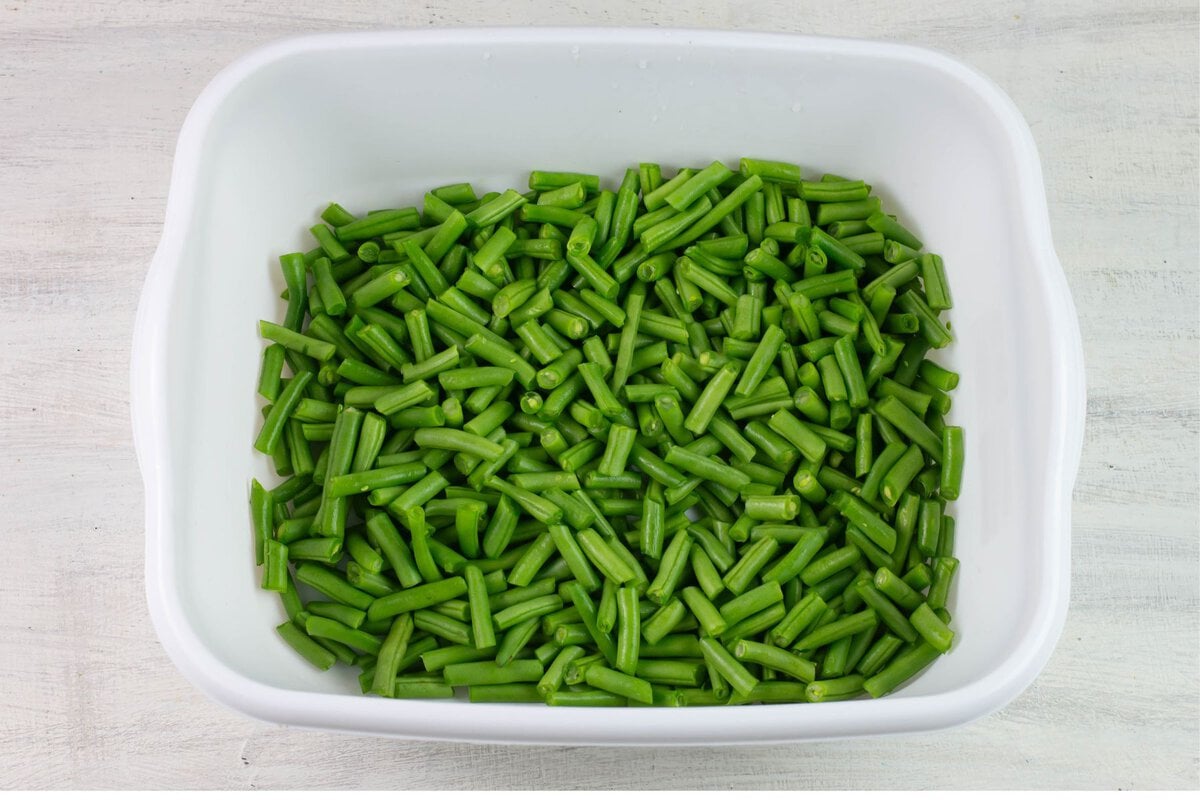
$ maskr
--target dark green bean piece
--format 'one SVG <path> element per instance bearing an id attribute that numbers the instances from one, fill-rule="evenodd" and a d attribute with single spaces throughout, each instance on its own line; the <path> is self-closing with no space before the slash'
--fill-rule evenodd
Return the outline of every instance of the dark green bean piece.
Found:
<path id="1" fill-rule="evenodd" d="M 780 585 L 775 580 L 767 580 L 761 585 L 729 600 L 720 606 L 719 611 L 722 618 L 731 626 L 783 600 L 783 594 Z"/>
<path id="2" fill-rule="evenodd" d="M 792 649 L 796 651 L 804 651 L 814 649 L 871 628 L 878 622 L 877 614 L 872 608 L 861 612 L 847 616 L 832 622 L 819 626 L 799 640 Z"/>
<path id="3" fill-rule="evenodd" d="M 920 256 L 920 264 L 922 275 L 922 280 L 929 307 L 935 311 L 948 309 L 952 307 L 952 301 L 942 259 L 939 255 L 926 253 Z"/>
<path id="4" fill-rule="evenodd" d="M 729 623 L 725 620 L 706 594 L 698 588 L 693 586 L 684 587 L 680 594 L 682 599 L 698 622 L 702 631 L 708 636 L 715 637 L 723 633 L 727 628 Z"/>
<path id="5" fill-rule="evenodd" d="M 472 627 L 472 640 L 474 645 L 479 648 L 493 647 L 496 643 L 491 610 L 482 571 L 476 565 L 468 565 L 463 572 L 467 587 L 468 602 L 470 607 L 470 619 Z"/>
<path id="6" fill-rule="evenodd" d="M 867 223 L 872 229 L 881 233 L 887 238 L 914 250 L 920 250 L 923 246 L 923 242 L 910 232 L 898 222 L 880 211 L 876 211 L 866 218 Z"/>
<path id="7" fill-rule="evenodd" d="M 773 431 L 777 433 L 797 448 L 799 452 L 812 461 L 820 461 L 825 455 L 827 448 L 827 443 L 806 424 L 786 410 L 779 410 L 769 418 L 768 424 Z"/>
<path id="8" fill-rule="evenodd" d="M 800 574 L 801 579 L 806 585 L 814 586 L 852 566 L 857 562 L 861 554 L 857 547 L 849 544 L 821 556 L 810 563 Z"/>
<path id="9" fill-rule="evenodd" d="M 763 181 L 793 185 L 800 183 L 801 175 L 799 166 L 785 162 L 748 158 L 743 158 L 739 161 L 741 174 L 748 177 L 757 174 Z"/>
<path id="10" fill-rule="evenodd" d="M 879 495 L 889 505 L 894 506 L 899 500 L 901 496 L 924 465 L 924 458 L 916 443 L 908 446 L 906 450 L 884 476 L 879 485 Z"/>
<path id="11" fill-rule="evenodd" d="M 874 584 L 876 588 L 892 601 L 906 611 L 911 612 L 924 601 L 923 596 L 906 583 L 887 567 L 880 567 L 877 571 L 874 578 Z"/>
<path id="12" fill-rule="evenodd" d="M 255 449 L 268 455 L 274 452 L 282 439 L 287 421 L 303 397 L 303 392 L 314 377 L 312 372 L 301 372 L 290 381 L 280 394 L 278 399 L 272 406 L 266 417 L 254 444 Z"/>
<path id="13" fill-rule="evenodd" d="M 536 685 L 536 689 L 543 699 L 547 698 L 562 687 L 566 671 L 573 661 L 585 654 L 584 648 L 574 645 L 570 645 L 562 648 L 555 657 Z"/>
<path id="14" fill-rule="evenodd" d="M 921 501 L 916 534 L 916 546 L 921 555 L 928 557 L 936 556 L 938 549 L 938 541 L 941 529 L 942 508 L 940 500 L 934 498 Z"/>
<path id="15" fill-rule="evenodd" d="M 775 539 L 765 538 L 753 543 L 750 547 L 745 549 L 741 557 L 726 573 L 723 580 L 727 588 L 735 595 L 739 595 L 743 593 L 753 580 L 762 570 L 778 550 L 779 544 Z"/>
<path id="16" fill-rule="evenodd" d="M 712 205 L 710 209 L 682 233 L 666 244 L 663 249 L 676 249 L 695 240 L 728 218 L 737 210 L 754 194 L 762 188 L 763 184 L 760 175 L 751 175 L 748 179 L 739 184 L 731 191 Z"/>
<path id="17" fill-rule="evenodd" d="M 946 426 L 942 432 L 942 443 L 943 457 L 941 467 L 939 486 L 941 496 L 947 500 L 954 500 L 959 497 L 962 479 L 964 457 L 963 428 L 955 426 Z"/>
<path id="18" fill-rule="evenodd" d="M 618 626 L 615 668 L 628 675 L 635 675 L 638 664 L 641 635 L 641 622 L 637 588 L 631 585 L 618 588 L 616 593 Z"/>
<path id="19" fill-rule="evenodd" d="M 753 494 L 745 496 L 745 515 L 753 520 L 788 522 L 796 517 L 800 510 L 800 500 L 791 494 L 779 495 L 758 495 Z"/>
<path id="20" fill-rule="evenodd" d="M 499 666 L 492 661 L 472 662 L 449 664 L 444 668 L 443 673 L 446 683 L 455 686 L 485 686 L 516 683 L 536 683 L 544 675 L 544 669 L 541 663 L 534 659 L 512 661 L 504 666 Z"/>
<path id="21" fill-rule="evenodd" d="M 733 655 L 739 660 L 762 665 L 776 671 L 781 672 L 801 681 L 810 682 L 816 678 L 816 664 L 779 647 L 743 639 L 734 644 Z"/>
<path id="22" fill-rule="evenodd" d="M 801 181 L 799 187 L 799 196 L 807 201 L 820 203 L 841 202 L 866 199 L 871 189 L 862 181 L 827 176 L 830 180 L 812 181 Z"/>
<path id="23" fill-rule="evenodd" d="M 824 543 L 826 534 L 824 528 L 803 529 L 792 549 L 762 575 L 764 583 L 770 581 L 785 583 L 795 577 L 799 576 L 820 550 Z"/>
<path id="24" fill-rule="evenodd" d="M 432 649 L 422 654 L 420 659 L 426 671 L 431 672 L 439 671 L 450 665 L 475 662 L 484 659 L 490 659 L 495 655 L 496 647 L 476 648 L 470 645 L 457 644 L 449 646 Z"/>
<path id="25" fill-rule="evenodd" d="M 628 700 L 624 697 L 613 694 L 609 692 L 597 689 L 581 691 L 553 691 L 546 698 L 547 705 L 555 707 L 622 707 L 628 705 Z"/>
<path id="26" fill-rule="evenodd" d="M 642 636 L 647 645 L 642 648 L 642 655 L 651 656 L 651 646 L 662 645 L 659 649 L 652 651 L 655 657 L 666 657 L 675 655 L 672 649 L 678 643 L 674 638 L 667 636 L 687 617 L 688 611 L 680 598 L 674 598 L 662 606 L 642 623 Z M 667 644 L 668 640 L 672 640 L 673 644 Z M 699 656 L 698 647 L 695 656 Z M 690 642 L 695 643 L 694 637 Z"/>
<path id="27" fill-rule="evenodd" d="M 759 682 L 722 644 L 710 637 L 702 637 L 700 644 L 705 661 L 728 682 L 737 694 L 748 695 Z"/>
<path id="28" fill-rule="evenodd" d="M 691 537 L 686 530 L 679 530 L 672 539 L 661 559 L 658 572 L 646 591 L 646 596 L 661 606 L 670 601 L 688 564 L 688 556 L 692 543 Z"/>
<path id="29" fill-rule="evenodd" d="M 916 640 L 918 633 L 906 617 L 903 611 L 894 604 L 870 582 L 863 582 L 855 585 L 855 589 L 864 602 L 878 615 L 880 621 L 885 625 L 897 636 L 910 643 Z"/>
<path id="30" fill-rule="evenodd" d="M 456 598 L 467 593 L 467 585 L 463 578 L 456 576 L 408 589 L 372 601 L 367 609 L 368 619 L 375 620 L 392 617 L 405 612 L 428 608 L 444 601 Z"/>
<path id="31" fill-rule="evenodd" d="M 859 528 L 877 545 L 890 553 L 895 548 L 897 537 L 895 529 L 885 521 L 861 499 L 844 491 L 835 491 L 828 501 L 840 510 L 843 516 L 852 524 Z"/>
<path id="32" fill-rule="evenodd" d="M 900 653 L 883 669 L 865 681 L 863 687 L 871 696 L 877 698 L 889 693 L 937 659 L 941 654 L 936 648 L 923 640 L 917 647 Z"/>
<path id="33" fill-rule="evenodd" d="M 320 670 L 328 670 L 337 660 L 335 655 L 312 638 L 299 626 L 290 621 L 279 625 L 276 629 L 279 634 L 294 650 Z"/>
<path id="34" fill-rule="evenodd" d="M 422 579 L 413 559 L 412 553 L 387 514 L 376 511 L 369 511 L 366 516 L 367 538 L 381 551 L 398 578 L 402 586 L 409 588 L 416 586 Z"/>
<path id="35" fill-rule="evenodd" d="M 940 556 L 933 559 L 933 579 L 927 595 L 927 604 L 936 611 L 946 608 L 949 593 L 959 562 L 957 558 Z"/>

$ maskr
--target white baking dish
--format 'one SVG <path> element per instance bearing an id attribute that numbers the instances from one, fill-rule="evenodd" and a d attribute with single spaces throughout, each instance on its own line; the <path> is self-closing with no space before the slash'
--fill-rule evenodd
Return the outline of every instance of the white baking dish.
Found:
<path id="1" fill-rule="evenodd" d="M 935 52 L 895 44 L 760 34 L 651 30 L 504 29 L 415 31 L 319 36 L 278 42 L 245 56 L 216 77 L 196 102 L 179 137 L 162 240 L 147 278 L 137 319 L 132 366 L 133 428 L 146 487 L 147 590 L 154 626 L 173 661 L 207 695 L 248 715 L 288 725 L 418 738 L 535 743 L 658 744 L 751 743 L 921 731 L 956 725 L 996 710 L 1019 694 L 1044 666 L 1061 631 L 1068 600 L 1071 491 L 1080 452 L 1084 414 L 1083 362 L 1076 315 L 1051 240 L 1039 162 L 1029 130 L 1009 98 L 978 72 Z M 581 169 L 617 179 L 625 166 L 644 159 L 675 166 L 745 155 L 797 161 L 811 174 L 827 171 L 864 177 L 946 263 L 956 303 L 950 317 L 958 341 L 939 358 L 963 375 L 950 418 L 967 431 L 967 477 L 956 509 L 961 569 L 951 606 L 960 638 L 952 652 L 898 693 L 885 699 L 820 705 L 666 709 L 579 709 L 392 700 L 361 696 L 351 669 L 315 672 L 271 630 L 283 617 L 277 596 L 257 589 L 246 498 L 248 477 L 270 478 L 269 464 L 250 447 L 260 417 L 254 391 L 260 348 L 254 321 L 281 315 L 277 254 L 309 247 L 304 228 L 329 199 L 359 210 L 415 202 L 430 185 L 468 179 L 489 190 L 521 185 L 529 168 Z"/>

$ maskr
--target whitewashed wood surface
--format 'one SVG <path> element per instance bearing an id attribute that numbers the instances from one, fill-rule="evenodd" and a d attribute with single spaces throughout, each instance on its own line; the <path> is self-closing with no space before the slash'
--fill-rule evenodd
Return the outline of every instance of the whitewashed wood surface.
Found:
<path id="1" fill-rule="evenodd" d="M 1200 782 L 1200 603 L 1198 599 L 1198 456 L 1200 452 L 1200 266 L 1198 262 L 1198 15 L 1195 0 L 1029 2 L 1004 0 L 813 2 L 805 0 L 698 0 L 660 5 L 650 0 L 433 1 L 271 2 L 4 0 L 0 4 L 0 543 L 0 788 L 108 787 L 257 788 L 711 788 L 1196 787 Z M 175 136 L 192 101 L 211 75 L 243 51 L 275 38 L 307 32 L 460 24 L 619 24 L 759 29 L 891 39 L 940 48 L 984 70 L 1010 94 L 1031 124 L 1043 161 L 1055 238 L 1081 317 L 1090 395 L 1084 456 L 1076 492 L 1071 610 L 1059 648 L 1031 689 L 1002 712 L 955 731 L 909 737 L 741 749 L 575 749 L 409 743 L 287 730 L 241 718 L 202 697 L 170 665 L 150 627 L 142 588 L 143 498 L 128 422 L 128 351 L 138 293 L 160 231 Z"/>

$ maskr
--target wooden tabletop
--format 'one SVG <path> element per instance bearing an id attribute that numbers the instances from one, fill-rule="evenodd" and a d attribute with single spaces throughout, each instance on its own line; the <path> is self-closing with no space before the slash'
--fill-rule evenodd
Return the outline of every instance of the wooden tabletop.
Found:
<path id="1" fill-rule="evenodd" d="M 712 0 L 660 4 L 649 0 L 383 3 L 375 1 L 284 3 L 243 0 L 212 12 L 209 3 L 7 0 L 0 4 L 0 532 L 6 556 L 0 574 L 0 788 L 174 787 L 185 788 L 706 788 L 1196 787 L 1200 782 L 1200 518 L 1200 410 L 1200 265 L 1198 261 L 1198 12 L 1193 0 L 1027 2 Z M 1040 148 L 1056 245 L 1079 309 L 1090 393 L 1086 437 L 1074 505 L 1072 599 L 1065 632 L 1046 669 L 1026 693 L 1001 712 L 954 731 L 896 738 L 737 749 L 569 749 L 400 742 L 289 730 L 246 719 L 205 699 L 170 664 L 150 627 L 143 590 L 143 495 L 128 422 L 129 351 L 138 293 L 160 233 L 174 142 L 187 110 L 206 82 L 234 57 L 266 41 L 299 33 L 409 26 L 535 24 L 644 25 L 775 30 L 896 40 L 939 48 L 983 70 L 1010 94 L 1027 119 Z"/>

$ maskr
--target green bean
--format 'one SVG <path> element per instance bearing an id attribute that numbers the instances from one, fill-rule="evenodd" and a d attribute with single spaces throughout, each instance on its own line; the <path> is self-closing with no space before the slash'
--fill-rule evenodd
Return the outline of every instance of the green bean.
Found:
<path id="1" fill-rule="evenodd" d="M 864 681 L 863 688 L 873 697 L 877 698 L 889 693 L 937 659 L 942 652 L 923 640 L 917 647 L 899 654 L 883 669 Z"/>
<path id="2" fill-rule="evenodd" d="M 894 550 L 897 538 L 896 531 L 862 500 L 844 491 L 838 490 L 830 497 L 829 502 L 838 509 L 848 522 L 859 528 L 877 545 L 889 553 Z"/>
<path id="3" fill-rule="evenodd" d="M 706 636 L 717 637 L 727 629 L 729 623 L 724 619 L 719 611 L 711 602 L 704 592 L 693 586 L 687 586 L 681 592 L 681 598 L 695 617 Z"/>
<path id="4" fill-rule="evenodd" d="M 904 643 L 901 639 L 890 634 L 886 634 L 877 639 L 858 664 L 858 671 L 865 678 L 869 678 L 879 672 Z"/>
<path id="5" fill-rule="evenodd" d="M 514 683 L 536 683 L 544 675 L 544 669 L 541 663 L 533 659 L 527 660 L 515 660 L 504 666 L 499 666 L 490 661 L 457 663 L 447 665 L 442 672 L 447 683 L 454 686 L 489 686 Z"/>
<path id="6" fill-rule="evenodd" d="M 337 660 L 335 655 L 312 638 L 299 626 L 289 620 L 275 628 L 279 634 L 295 651 L 319 669 L 328 670 Z"/>
<path id="7" fill-rule="evenodd" d="M 648 655 L 652 653 L 659 657 L 665 657 L 674 653 L 673 647 L 679 642 L 668 636 L 687 616 L 688 610 L 679 598 L 673 598 L 644 620 L 642 627 L 642 637 L 648 646 L 642 648 L 642 654 Z M 650 650 L 654 645 L 662 645 L 659 650 Z"/>
<path id="8" fill-rule="evenodd" d="M 620 707 L 628 704 L 626 698 L 598 689 L 582 691 L 556 691 L 549 694 L 546 699 L 547 704 L 553 707 Z"/>
<path id="9" fill-rule="evenodd" d="M 263 355 L 257 389 L 259 395 L 272 402 L 277 399 L 281 384 L 281 372 L 284 361 L 286 348 L 279 344 L 272 344 L 265 348 Z"/>
<path id="10" fill-rule="evenodd" d="M 562 687 L 567 668 L 577 659 L 585 653 L 584 648 L 574 645 L 570 645 L 562 648 L 540 678 L 536 685 L 537 691 L 543 698 L 547 698 Z"/>
<path id="11" fill-rule="evenodd" d="M 687 566 L 688 555 L 693 541 L 686 530 L 679 530 L 672 539 L 662 557 L 657 574 L 646 590 L 646 596 L 660 606 L 664 605 L 670 601 Z"/>
<path id="12" fill-rule="evenodd" d="M 751 196 L 762 188 L 763 182 L 759 175 L 751 175 L 748 179 L 737 185 L 733 190 L 713 204 L 709 210 L 675 238 L 665 245 L 665 249 L 674 249 L 694 241 L 725 220 L 745 203 Z"/>
<path id="13" fill-rule="evenodd" d="M 784 673 L 800 681 L 811 682 L 816 678 L 816 664 L 779 647 L 741 639 L 735 645 L 733 653 L 738 660 L 762 665 L 776 671 Z"/>
<path id="14" fill-rule="evenodd" d="M 955 557 L 939 557 L 933 559 L 933 579 L 928 592 L 926 601 L 933 610 L 940 610 L 945 608 L 956 571 L 959 563 Z"/>
<path id="15" fill-rule="evenodd" d="M 737 694 L 748 695 L 759 682 L 725 647 L 711 637 L 703 637 L 700 641 L 700 645 L 706 663 L 727 681 Z"/>
<path id="16" fill-rule="evenodd" d="M 706 597 L 711 600 L 726 590 L 720 574 L 713 564 L 711 559 L 703 549 L 693 547 L 690 552 L 689 559 L 693 574 L 697 584 Z"/>
<path id="17" fill-rule="evenodd" d="M 753 543 L 742 556 L 726 573 L 723 580 L 727 588 L 735 595 L 739 595 L 743 593 L 752 581 L 762 570 L 774 555 L 780 545 L 775 539 L 765 538 Z"/>
<path id="18" fill-rule="evenodd" d="M 361 494 L 377 489 L 415 483 L 428 472 L 424 464 L 418 463 L 404 463 L 365 471 L 329 477 L 326 480 L 326 490 L 329 498 L 338 498 L 353 494 Z"/>
<path id="19" fill-rule="evenodd" d="M 482 571 L 476 565 L 468 565 L 464 571 L 464 576 L 467 586 L 468 601 L 470 609 L 470 619 L 472 627 L 472 641 L 477 648 L 486 648 L 494 646 L 496 642 L 490 605 Z"/>
<path id="20" fill-rule="evenodd" d="M 741 621 L 730 626 L 721 637 L 721 642 L 727 646 L 741 639 L 747 639 L 757 637 L 780 622 L 786 615 L 786 608 L 781 601 Z"/>
<path id="21" fill-rule="evenodd" d="M 351 628 L 335 620 L 317 616 L 311 615 L 305 620 L 305 632 L 308 636 L 320 639 L 333 641 L 373 655 L 378 654 L 382 644 L 378 638 L 362 631 Z"/>
<path id="22" fill-rule="evenodd" d="M 937 554 L 941 524 L 942 510 L 940 501 L 936 499 L 930 499 L 921 501 L 916 537 L 916 545 L 920 553 L 926 557 L 931 557 Z"/>
<path id="23" fill-rule="evenodd" d="M 947 500 L 953 500 L 958 498 L 960 494 L 963 470 L 963 458 L 964 448 L 962 427 L 948 426 L 942 430 L 942 442 L 943 458 L 941 468 L 939 486 L 941 496 Z"/>
<path id="24" fill-rule="evenodd" d="M 834 549 L 817 558 L 801 571 L 800 577 L 804 584 L 811 586 L 815 586 L 855 564 L 861 554 L 857 547 L 848 543 L 846 546 Z"/>
<path id="25" fill-rule="evenodd" d="M 296 580 L 315 589 L 335 601 L 362 610 L 368 610 L 374 599 L 368 594 L 357 589 L 336 572 L 312 563 L 307 562 L 297 566 L 294 573 Z"/>
<path id="26" fill-rule="evenodd" d="M 739 164 L 741 174 L 745 176 L 757 175 L 764 181 L 793 185 L 799 184 L 801 176 L 800 169 L 797 165 L 785 162 L 748 158 L 741 158 Z"/>
<path id="27" fill-rule="evenodd" d="M 283 436 L 285 424 L 302 398 L 302 394 L 314 376 L 312 372 L 301 372 L 292 379 L 282 391 L 266 417 L 254 444 L 255 449 L 269 455 L 276 450 Z"/>
<path id="28" fill-rule="evenodd" d="M 628 675 L 635 675 L 638 664 L 641 635 L 641 622 L 637 588 L 633 586 L 621 586 L 616 593 L 618 625 L 615 664 L 616 669 Z"/>
<path id="29" fill-rule="evenodd" d="M 878 620 L 876 613 L 872 608 L 820 626 L 804 636 L 793 646 L 793 650 L 800 651 L 811 650 L 855 634 L 874 626 Z"/>
<path id="30" fill-rule="evenodd" d="M 474 685 L 468 687 L 468 697 L 471 703 L 487 702 L 510 703 L 530 703 L 543 701 L 543 697 L 537 690 L 535 686 L 528 684 L 502 684 L 500 685 Z"/>
<path id="31" fill-rule="evenodd" d="M 893 506 L 897 503 L 902 495 L 924 465 L 924 460 L 920 450 L 915 443 L 907 447 L 904 452 L 882 478 L 879 484 L 879 494 L 888 505 Z"/>
<path id="32" fill-rule="evenodd" d="M 381 696 L 390 697 L 394 696 L 396 674 L 399 664 L 406 654 L 414 629 L 411 615 L 406 613 L 395 618 L 380 649 L 370 690 Z"/>
<path id="33" fill-rule="evenodd" d="M 698 436 L 704 433 L 720 405 L 733 387 L 734 382 L 738 376 L 740 369 L 736 364 L 723 364 L 707 383 L 685 419 L 685 427 Z"/>
<path id="34" fill-rule="evenodd" d="M 497 649 L 495 660 L 496 666 L 506 666 L 516 659 L 533 637 L 540 625 L 540 619 L 532 618 L 517 624 L 507 630 Z M 538 663 L 542 663 L 539 658 Z"/>
<path id="35" fill-rule="evenodd" d="M 291 552 L 291 548 L 279 541 L 272 539 L 266 539 L 263 548 L 263 567 L 261 583 L 261 588 L 272 591 L 283 592 L 287 590 L 287 566 L 289 557 L 296 558 Z M 334 544 L 339 544 L 334 539 Z"/>
<path id="36" fill-rule="evenodd" d="M 910 643 L 916 640 L 917 632 L 901 610 L 871 583 L 864 582 L 855 586 L 855 590 L 869 608 L 875 611 L 881 621 L 897 636 Z"/>
<path id="37" fill-rule="evenodd" d="M 467 593 L 467 583 L 460 577 L 452 577 L 408 589 L 372 601 L 367 609 L 368 619 L 373 620 L 388 618 L 405 612 L 428 608 L 437 604 L 463 595 Z"/>
<path id="38" fill-rule="evenodd" d="M 380 512 L 368 512 L 366 517 L 367 538 L 380 550 L 404 588 L 411 588 L 421 582 L 421 576 L 415 565 L 411 551 L 398 532 L 388 515 Z"/>
<path id="39" fill-rule="evenodd" d="M 823 439 L 819 436 L 806 424 L 786 410 L 780 410 L 773 414 L 768 421 L 770 428 L 796 447 L 801 454 L 812 461 L 820 461 L 826 453 L 827 445 Z"/>

